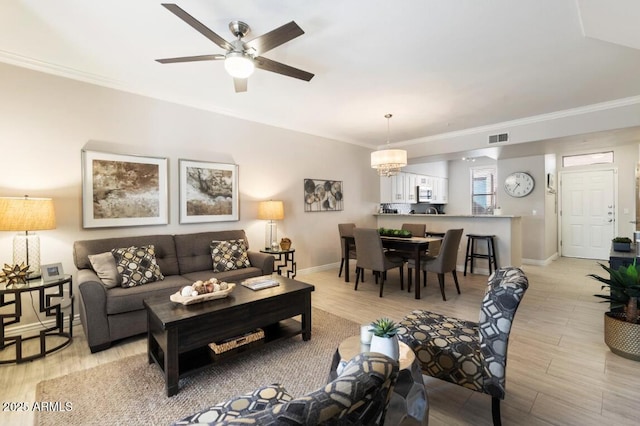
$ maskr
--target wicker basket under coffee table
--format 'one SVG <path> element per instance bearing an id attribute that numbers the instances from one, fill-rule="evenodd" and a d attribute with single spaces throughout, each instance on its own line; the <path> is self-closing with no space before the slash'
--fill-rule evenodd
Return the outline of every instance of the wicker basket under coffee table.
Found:
<path id="1" fill-rule="evenodd" d="M 400 353 L 399 358 L 399 375 L 387 411 L 384 424 L 389 426 L 394 425 L 412 426 L 416 425 L 428 425 L 429 406 L 427 393 L 423 382 L 420 364 L 416 359 L 414 352 L 404 342 L 399 342 Z M 358 353 L 370 351 L 370 345 L 362 344 L 359 335 L 347 338 L 340 344 L 333 358 L 329 379 L 333 380 L 342 370 L 350 359 Z"/>

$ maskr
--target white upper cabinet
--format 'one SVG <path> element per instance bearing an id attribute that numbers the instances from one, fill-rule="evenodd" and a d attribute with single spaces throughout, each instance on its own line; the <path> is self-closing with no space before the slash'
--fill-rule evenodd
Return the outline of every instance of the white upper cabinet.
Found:
<path id="1" fill-rule="evenodd" d="M 448 202 L 448 179 L 444 178 L 401 172 L 394 176 L 390 177 L 380 177 L 380 203 L 405 203 L 412 204 L 417 203 L 417 187 L 422 186 L 430 188 L 433 192 L 433 204 L 444 204 Z"/>

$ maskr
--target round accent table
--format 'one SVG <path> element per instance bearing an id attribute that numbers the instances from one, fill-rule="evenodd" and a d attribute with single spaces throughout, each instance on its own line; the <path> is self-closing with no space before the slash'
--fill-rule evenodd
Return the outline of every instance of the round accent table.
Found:
<path id="1" fill-rule="evenodd" d="M 422 377 L 422 373 L 413 351 L 404 342 L 399 342 L 399 375 L 387 411 L 384 425 L 428 425 L 428 419 L 429 409 L 428 398 Z M 334 356 L 330 374 L 331 380 L 339 374 L 349 360 L 359 353 L 370 351 L 370 345 L 361 344 L 359 335 L 347 338 L 340 344 Z"/>

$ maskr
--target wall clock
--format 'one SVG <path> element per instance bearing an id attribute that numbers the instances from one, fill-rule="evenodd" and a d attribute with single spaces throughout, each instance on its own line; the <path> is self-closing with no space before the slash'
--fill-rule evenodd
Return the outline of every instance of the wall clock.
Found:
<path id="1" fill-rule="evenodd" d="M 515 172 L 506 177 L 504 184 L 504 188 L 508 195 L 515 197 L 523 197 L 529 195 L 533 191 L 535 184 L 533 177 L 529 174 L 525 172 Z"/>

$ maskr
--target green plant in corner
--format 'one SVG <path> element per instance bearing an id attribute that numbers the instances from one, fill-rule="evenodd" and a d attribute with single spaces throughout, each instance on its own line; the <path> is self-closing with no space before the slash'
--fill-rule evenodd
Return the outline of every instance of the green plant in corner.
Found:
<path id="1" fill-rule="evenodd" d="M 614 243 L 632 243 L 632 241 L 630 238 L 626 237 L 616 237 L 611 241 Z"/>
<path id="2" fill-rule="evenodd" d="M 372 332 L 376 336 L 386 338 L 390 338 L 396 335 L 398 331 L 399 325 L 393 321 L 387 318 L 381 318 L 372 322 L 369 331 Z"/>
<path id="3" fill-rule="evenodd" d="M 610 302 L 612 308 L 624 307 L 625 321 L 632 323 L 638 323 L 638 301 L 640 297 L 640 266 L 636 265 L 635 258 L 633 264 L 626 266 L 621 266 L 616 270 L 599 263 L 599 265 L 609 273 L 609 278 L 602 277 L 595 274 L 589 274 L 588 276 L 597 280 L 603 284 L 602 289 L 609 287 L 609 294 L 600 294 L 594 296 L 602 298 Z"/>

